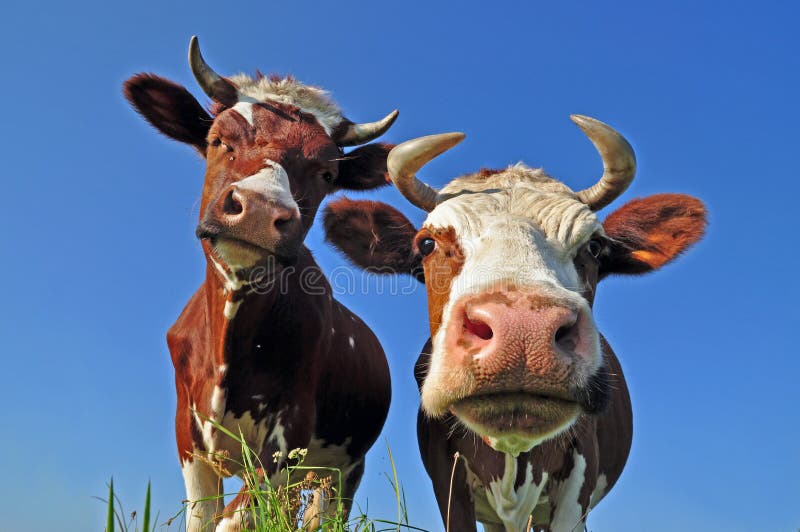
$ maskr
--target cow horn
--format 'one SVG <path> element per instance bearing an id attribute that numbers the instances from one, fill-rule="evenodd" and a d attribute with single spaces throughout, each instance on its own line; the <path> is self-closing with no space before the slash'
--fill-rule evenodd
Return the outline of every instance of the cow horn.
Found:
<path id="1" fill-rule="evenodd" d="M 593 118 L 582 115 L 570 115 L 571 120 L 577 124 L 592 142 L 602 157 L 604 168 L 604 172 L 599 181 L 590 187 L 577 193 L 578 198 L 594 211 L 598 211 L 609 204 L 626 190 L 634 178 L 636 167 L 635 155 L 633 149 L 626 139 L 609 126 Z"/>
<path id="2" fill-rule="evenodd" d="M 437 190 L 416 178 L 416 172 L 423 166 L 434 158 L 461 142 L 465 137 L 464 133 L 454 132 L 416 138 L 402 143 L 393 148 L 390 152 L 387 159 L 387 165 L 390 177 L 403 196 L 416 206 L 428 212 L 432 211 L 436 207 L 438 196 Z"/>
<path id="3" fill-rule="evenodd" d="M 196 80 L 202 89 L 209 97 L 230 107 L 236 104 L 238 97 L 237 91 L 235 86 L 215 72 L 204 60 L 199 48 L 199 44 L 197 36 L 192 36 L 189 45 L 189 61 L 192 72 Z"/>
<path id="4" fill-rule="evenodd" d="M 334 142 L 340 147 L 360 145 L 368 142 L 383 135 L 393 124 L 399 114 L 398 110 L 394 110 L 388 115 L 379 121 L 368 123 L 358 124 L 345 120 L 341 128 L 334 132 L 333 137 Z"/>

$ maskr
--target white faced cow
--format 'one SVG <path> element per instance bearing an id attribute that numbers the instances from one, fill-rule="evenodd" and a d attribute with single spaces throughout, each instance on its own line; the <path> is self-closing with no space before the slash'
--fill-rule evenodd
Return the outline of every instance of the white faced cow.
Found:
<path id="1" fill-rule="evenodd" d="M 189 506 L 187 525 L 188 530 L 235 530 L 251 526 L 247 487 L 223 510 L 221 476 L 241 472 L 241 445 L 215 428 L 212 421 L 243 437 L 264 466 L 260 474 L 276 483 L 286 481 L 279 471 L 287 462 L 287 450 L 307 448 L 306 465 L 340 469 L 343 483 L 340 494 L 347 508 L 364 470 L 364 456 L 381 431 L 390 403 L 390 378 L 383 350 L 369 327 L 333 298 L 331 288 L 303 241 L 326 194 L 342 189 L 370 189 L 387 183 L 386 156 L 391 146 L 370 143 L 344 154 L 342 147 L 366 143 L 382 134 L 394 121 L 397 111 L 373 124 L 352 124 L 321 89 L 301 84 L 292 78 L 235 76 L 223 79 L 204 62 L 194 37 L 190 45 L 190 65 L 203 90 L 214 100 L 212 118 L 185 88 L 151 74 L 140 74 L 125 82 L 125 96 L 144 117 L 165 135 L 193 146 L 207 161 L 197 231 L 206 259 L 206 278 L 169 332 L 167 338 L 174 366 L 177 393 L 176 438 Z"/>
<path id="2" fill-rule="evenodd" d="M 706 213 L 700 200 L 684 195 L 658 195 L 630 202 L 601 222 L 594 212 L 612 202 L 632 182 L 636 162 L 630 145 L 609 126 L 585 116 L 572 116 L 601 153 L 606 171 L 596 185 L 577 193 L 541 171 L 519 164 L 499 171 L 485 170 L 457 178 L 438 191 L 414 176 L 425 163 L 462 140 L 463 134 L 445 134 L 411 140 L 394 148 L 387 161 L 391 177 L 406 199 L 429 213 L 419 232 L 400 212 L 378 202 L 341 200 L 329 206 L 325 222 L 328 238 L 360 267 L 411 273 L 426 283 L 431 336 L 416 364 L 415 373 L 422 394 L 417 434 L 423 461 L 430 476 L 444 522 L 453 531 L 474 531 L 476 519 L 488 530 L 522 531 L 531 522 L 537 530 L 567 531 L 583 529 L 586 516 L 618 480 L 627 459 L 633 434 L 629 395 L 618 360 L 595 326 L 592 309 L 597 281 L 611 274 L 637 274 L 653 271 L 676 257 L 703 235 Z"/>

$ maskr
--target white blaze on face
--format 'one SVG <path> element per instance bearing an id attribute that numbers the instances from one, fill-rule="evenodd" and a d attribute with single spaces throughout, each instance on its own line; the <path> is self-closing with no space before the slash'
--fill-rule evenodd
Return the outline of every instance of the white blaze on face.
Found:
<path id="1" fill-rule="evenodd" d="M 254 174 L 235 183 L 236 187 L 243 190 L 249 190 L 261 194 L 265 199 L 273 201 L 285 207 L 295 211 L 299 218 L 299 208 L 292 195 L 288 174 L 280 164 L 270 159 L 264 159 L 265 167 Z"/>
<path id="2" fill-rule="evenodd" d="M 589 311 L 588 304 L 580 294 L 582 288 L 573 260 L 580 246 L 602 227 L 595 214 L 564 185 L 543 173 L 520 164 L 488 177 L 468 176 L 454 180 L 439 193 L 452 196 L 437 206 L 427 217 L 423 227 L 430 229 L 453 229 L 464 260 L 461 270 L 451 283 L 449 295 L 442 314 L 442 324 L 433 338 L 433 349 L 429 373 L 422 387 L 422 407 L 432 414 L 437 414 L 436 401 L 441 384 L 452 368 L 444 367 L 445 336 L 455 303 L 465 296 L 510 289 L 531 289 L 542 295 Z M 599 367 L 601 361 L 599 356 L 576 375 L 578 379 L 588 379 Z M 596 350 L 599 355 L 599 342 Z"/>
<path id="3" fill-rule="evenodd" d="M 239 101 L 232 109 L 236 111 L 247 121 L 250 126 L 254 126 L 253 111 L 253 103 L 245 101 Z"/>

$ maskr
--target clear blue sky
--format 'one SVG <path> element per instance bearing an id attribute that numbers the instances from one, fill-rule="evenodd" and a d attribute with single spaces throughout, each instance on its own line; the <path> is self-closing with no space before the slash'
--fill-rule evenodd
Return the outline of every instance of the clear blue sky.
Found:
<path id="1" fill-rule="evenodd" d="M 599 157 L 567 115 L 580 112 L 605 120 L 623 132 L 638 151 L 639 175 L 621 201 L 657 192 L 687 192 L 702 198 L 711 210 L 708 236 L 684 258 L 649 277 L 606 280 L 599 289 L 596 318 L 620 357 L 631 389 L 635 416 L 633 451 L 619 484 L 588 520 L 591 531 L 796 530 L 800 525 L 800 418 L 797 282 L 800 113 L 800 11 L 794 2 L 460 2 L 453 8 L 434 2 L 283 2 L 253 3 L 95 2 L 14 2 L 4 6 L 0 20 L 4 233 L 0 269 L 4 303 L 0 308 L 4 419 L 0 449 L 0 530 L 102 530 L 104 507 L 90 497 L 104 494 L 111 474 L 128 509 L 140 508 L 148 478 L 162 516 L 176 511 L 184 494 L 173 438 L 174 388 L 164 334 L 202 278 L 205 264 L 194 232 L 204 164 L 190 149 L 158 135 L 131 110 L 121 96 L 121 82 L 138 71 L 152 71 L 182 83 L 199 96 L 185 59 L 190 35 L 198 33 L 207 59 L 221 74 L 255 70 L 290 74 L 330 89 L 353 121 L 374 120 L 399 107 L 401 116 L 385 139 L 395 142 L 430 133 L 461 129 L 468 140 L 426 169 L 425 178 L 436 185 L 459 173 L 522 161 L 542 167 L 574 188 L 586 187 L 601 172 Z M 418 398 L 411 369 L 428 331 L 423 290 L 401 298 L 360 292 L 340 297 L 375 329 L 390 358 L 395 396 L 383 436 L 370 454 L 358 501 L 376 517 L 393 518 L 396 507 L 384 475 L 390 471 L 385 442 L 392 446 L 413 524 L 440 531 L 440 519 L 416 447 L 415 420 Z M 327 272 L 345 264 L 323 241 L 317 225 L 306 240 Z M 418 224 L 423 215 L 390 189 L 360 197 L 378 197 L 400 207 Z"/>

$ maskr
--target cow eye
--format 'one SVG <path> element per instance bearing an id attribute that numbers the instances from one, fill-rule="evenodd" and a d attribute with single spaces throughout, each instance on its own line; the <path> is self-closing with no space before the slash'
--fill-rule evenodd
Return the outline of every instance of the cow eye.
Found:
<path id="1" fill-rule="evenodd" d="M 333 173 L 329 171 L 325 171 L 322 175 L 322 177 L 327 183 L 331 183 L 334 179 Z"/>
<path id="2" fill-rule="evenodd" d="M 436 242 L 433 238 L 427 237 L 421 239 L 418 243 L 419 252 L 423 257 L 427 256 L 433 252 L 436 246 Z"/>
<path id="3" fill-rule="evenodd" d="M 228 152 L 232 152 L 233 150 L 232 146 L 231 146 L 223 141 L 218 137 L 215 137 L 211 140 L 210 145 L 214 147 L 220 147 L 227 151 Z"/>
<path id="4" fill-rule="evenodd" d="M 598 258 L 602 251 L 604 247 L 603 243 L 600 239 L 596 238 L 592 238 L 587 244 L 587 250 L 593 257 Z"/>

